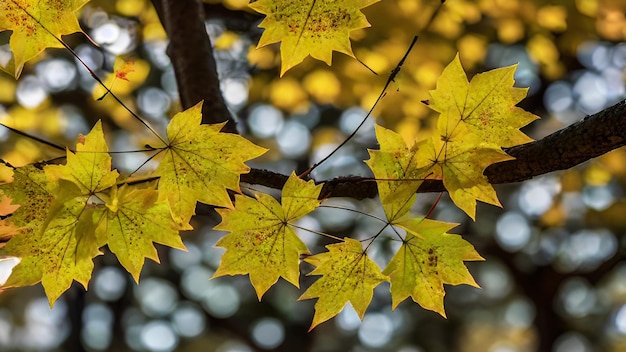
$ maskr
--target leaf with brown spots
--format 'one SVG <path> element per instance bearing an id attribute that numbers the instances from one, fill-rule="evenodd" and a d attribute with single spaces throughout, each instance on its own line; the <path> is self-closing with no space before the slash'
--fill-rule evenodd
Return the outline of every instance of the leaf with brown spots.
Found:
<path id="1" fill-rule="evenodd" d="M 369 27 L 370 25 L 360 9 L 372 5 L 380 0 L 347 0 L 343 1 L 329 0 L 306 0 L 295 1 L 289 0 L 259 0 L 248 5 L 254 10 L 267 16 L 258 27 L 265 28 L 257 47 L 260 47 L 281 41 L 281 76 L 288 70 L 301 62 L 309 55 L 330 65 L 332 60 L 332 51 L 339 51 L 354 58 L 349 37 L 350 32 L 354 30 Z"/>
<path id="2" fill-rule="evenodd" d="M 422 177 L 442 180 L 454 203 L 474 220 L 477 200 L 500 206 L 494 189 L 483 174 L 485 168 L 492 164 L 513 159 L 501 149 L 533 141 L 519 129 L 539 117 L 516 106 L 526 95 L 528 89 L 514 87 L 514 76 L 516 65 L 496 69 L 475 75 L 469 83 L 458 56 L 446 67 L 438 80 L 436 89 L 429 92 L 432 98 L 428 103 L 429 107 L 440 113 L 437 124 L 438 134 L 416 145 L 418 166 L 424 173 Z"/>
<path id="3" fill-rule="evenodd" d="M 264 293 L 282 277 L 295 286 L 299 288 L 299 267 L 300 255 L 309 252 L 305 244 L 299 239 L 292 226 L 295 221 L 317 208 L 320 202 L 318 198 L 322 185 L 316 186 L 313 181 L 302 181 L 293 172 L 282 190 L 282 205 L 269 194 L 258 194 L 255 199 L 245 196 L 237 195 L 235 201 L 236 209 L 217 209 L 223 221 L 214 229 L 231 232 L 219 240 L 216 245 L 227 249 L 214 276 L 241 275 L 249 274 L 250 280 L 256 291 L 258 298 L 261 299 Z"/>
<path id="4" fill-rule="evenodd" d="M 14 236 L 3 249 L 2 254 L 8 256 L 18 257 L 22 260 L 13 270 L 4 287 L 29 286 L 41 281 L 51 306 L 63 292 L 69 289 L 73 280 L 79 281 L 86 289 L 94 266 L 92 259 L 100 253 L 99 249 L 103 244 L 98 242 L 95 236 L 92 215 L 93 210 L 89 205 L 89 196 L 82 193 L 74 183 L 62 179 L 57 182 L 59 186 L 51 194 L 54 199 L 48 211 L 41 213 L 47 215 L 38 227 L 30 231 Z"/>
<path id="5" fill-rule="evenodd" d="M 0 69 L 18 78 L 22 71 L 24 64 L 35 57 L 48 47 L 64 47 L 59 41 L 61 36 L 81 31 L 75 12 L 90 0 L 2 0 L 0 4 L 0 31 L 13 30 L 9 43 L 14 56 L 9 62 L 0 62 Z"/>
<path id="6" fill-rule="evenodd" d="M 309 275 L 322 275 L 298 300 L 319 298 L 315 305 L 315 313 L 310 330 L 338 314 L 345 306 L 349 302 L 362 319 L 373 297 L 373 289 L 384 281 L 389 281 L 389 277 L 382 273 L 377 264 L 368 257 L 363 249 L 361 242 L 350 238 L 345 238 L 345 242 L 325 246 L 330 251 L 307 258 L 306 262 L 317 266 Z"/>
<path id="7" fill-rule="evenodd" d="M 155 175 L 160 177 L 159 184 L 160 199 L 167 199 L 170 203 L 175 216 L 179 217 L 182 223 L 187 223 L 194 213 L 197 201 L 207 204 L 223 207 L 232 208 L 232 203 L 227 190 L 239 191 L 240 174 L 246 173 L 251 169 L 243 162 L 258 157 L 267 150 L 258 146 L 238 135 L 220 132 L 224 124 L 200 124 L 202 115 L 200 102 L 194 106 L 175 115 L 170 122 L 167 128 L 168 145 L 163 148 L 162 152 L 163 156 L 157 169 Z"/>
<path id="8" fill-rule="evenodd" d="M 473 261 L 484 260 L 475 250 L 472 245 L 465 241 L 458 235 L 449 234 L 446 232 L 458 225 L 449 223 L 426 219 L 414 219 L 406 219 L 399 225 L 408 231 L 401 247 L 388 264 L 383 273 L 390 276 L 392 301 L 392 308 L 394 309 L 409 296 L 423 308 L 434 311 L 445 317 L 443 298 L 445 294 L 443 284 L 449 284 L 453 285 L 466 284 L 476 287 L 478 286 L 465 266 L 463 261 Z"/>
<path id="9" fill-rule="evenodd" d="M 21 232 L 13 237 L 2 250 L 2 255 L 21 258 L 21 262 L 14 268 L 5 286 L 10 287 L 32 285 L 41 281 L 51 306 L 60 295 L 69 288 L 74 280 L 87 287 L 94 266 L 93 258 L 102 253 L 98 250 L 106 243 L 97 238 L 95 233 L 94 214 L 101 206 L 100 194 L 114 185 L 119 174 L 111 169 L 111 160 L 100 122 L 98 122 L 89 134 L 80 137 L 75 152 L 67 150 L 67 165 L 46 165 L 43 171 L 31 165 L 14 169 L 14 182 L 0 187 L 13 201 L 21 206 L 9 217 L 14 225 L 23 228 Z"/>

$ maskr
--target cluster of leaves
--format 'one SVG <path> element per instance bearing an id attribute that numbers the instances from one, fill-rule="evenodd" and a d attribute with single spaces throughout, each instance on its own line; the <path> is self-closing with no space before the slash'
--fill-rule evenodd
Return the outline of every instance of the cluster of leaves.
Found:
<path id="1" fill-rule="evenodd" d="M 338 314 L 349 301 L 362 318 L 378 284 L 389 281 L 393 307 L 410 297 L 423 307 L 445 316 L 443 284 L 478 286 L 463 263 L 483 259 L 466 240 L 449 232 L 456 224 L 437 221 L 411 212 L 418 188 L 425 179 L 442 179 L 456 205 L 474 219 L 477 200 L 500 206 L 494 190 L 482 173 L 488 165 L 512 158 L 501 149 L 529 141 L 518 129 L 537 117 L 515 106 L 526 94 L 526 89 L 513 88 L 514 65 L 475 76 L 469 83 L 457 55 L 443 73 L 427 104 L 439 114 L 437 135 L 408 146 L 398 133 L 377 125 L 376 134 L 380 149 L 370 151 L 369 165 L 376 179 L 381 203 L 386 219 L 381 219 L 381 229 L 364 243 L 352 238 L 335 238 L 338 242 L 327 246 L 328 251 L 312 255 L 297 235 L 295 222 L 322 205 L 320 185 L 292 174 L 284 186 L 280 202 L 267 194 L 243 195 L 240 190 L 240 175 L 250 170 L 244 163 L 266 152 L 240 136 L 220 132 L 224 124 L 201 125 L 201 104 L 173 116 L 160 146 L 150 148 L 151 158 L 160 157 L 157 170 L 143 177 L 121 176 L 112 166 L 112 159 L 99 121 L 88 135 L 79 136 L 75 151 L 68 148 L 65 165 L 30 165 L 14 168 L 13 182 L 0 185 L 1 193 L 19 207 L 0 224 L 13 233 L 0 255 L 21 258 L 4 287 L 30 286 L 41 281 L 51 305 L 76 280 L 87 288 L 93 268 L 93 260 L 106 244 L 137 282 L 145 259 L 159 260 L 153 242 L 184 250 L 179 232 L 191 229 L 190 223 L 197 201 L 215 206 L 223 221 L 215 228 L 228 232 L 216 245 L 227 249 L 214 276 L 248 275 L 259 299 L 281 278 L 299 287 L 301 257 L 316 268 L 309 274 L 322 276 L 299 299 L 318 298 L 311 329 Z M 302 7 L 288 2 L 261 0 L 252 6 L 269 17 L 261 24 L 267 29 L 259 45 L 282 41 L 283 73 L 309 54 L 328 62 L 333 49 L 351 55 L 349 32 L 368 25 L 359 9 L 376 1 L 368 0 L 347 2 L 317 1 Z M 11 0 L 0 5 L 0 28 L 25 33 L 29 43 L 45 36 L 46 44 L 37 44 L 38 50 L 61 43 L 60 36 L 80 28 L 53 25 L 47 18 L 69 16 L 87 1 Z M 402 245 L 383 270 L 367 255 L 372 242 L 380 238 L 387 227 Z M 10 38 L 15 63 L 3 67 L 18 77 L 24 62 L 33 57 L 32 48 L 14 40 Z M 124 80 L 133 67 L 123 64 L 114 77 Z M 235 193 L 233 204 L 228 192 Z M 53 10 L 63 11 L 51 16 Z"/>
<path id="2" fill-rule="evenodd" d="M 233 207 L 226 189 L 239 190 L 239 175 L 250 169 L 242 162 L 261 155 L 266 151 L 237 135 L 218 133 L 222 125 L 200 125 L 201 109 L 200 104 L 174 116 L 167 129 L 167 145 L 156 149 L 156 154 L 163 154 L 158 167 L 151 176 L 159 182 L 121 178 L 117 171 L 111 169 L 112 162 L 100 122 L 86 136 L 80 136 L 75 151 L 67 150 L 66 165 L 25 166 L 14 169 L 13 182 L 0 186 L 2 192 L 20 206 L 4 223 L 17 233 L 2 250 L 4 255 L 23 259 L 14 269 L 5 286 L 10 287 L 31 285 L 41 281 L 51 304 L 76 280 L 87 287 L 93 268 L 93 258 L 101 253 L 99 249 L 106 244 L 137 282 L 146 257 L 158 261 L 157 253 L 152 243 L 160 243 L 174 248 L 185 249 L 178 232 L 191 229 L 189 222 L 194 213 L 196 201 L 223 207 Z"/>

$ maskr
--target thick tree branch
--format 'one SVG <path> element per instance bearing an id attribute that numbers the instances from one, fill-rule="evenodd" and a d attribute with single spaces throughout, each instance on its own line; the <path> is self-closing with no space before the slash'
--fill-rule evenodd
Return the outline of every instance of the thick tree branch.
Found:
<path id="1" fill-rule="evenodd" d="M 626 100 L 595 114 L 588 116 L 578 122 L 554 133 L 538 141 L 510 148 L 506 150 L 515 160 L 494 164 L 487 168 L 484 173 L 492 184 L 500 184 L 518 182 L 554 171 L 567 169 L 620 147 L 626 145 Z M 358 177 L 344 177 L 321 182 L 324 186 L 320 197 L 349 197 L 357 199 L 371 198 L 377 195 L 377 188 L 373 179 Z M 279 190 L 284 184 L 288 176 L 261 170 L 253 169 L 249 174 L 242 175 L 241 180 L 248 183 L 259 184 Z M 419 193 L 446 191 L 441 181 L 427 181 L 418 189 Z"/>
<path id="2" fill-rule="evenodd" d="M 236 133 L 236 126 L 222 96 L 211 42 L 205 29 L 204 18 L 204 8 L 201 0 L 152 0 L 170 41 L 167 52 L 172 61 L 175 73 L 182 105 L 185 110 L 204 99 L 202 123 L 211 123 L 228 122 L 223 131 Z"/>
<path id="3" fill-rule="evenodd" d="M 626 145 L 626 100 L 586 118 L 548 136 L 539 141 L 518 146 L 506 150 L 515 160 L 492 165 L 484 171 L 492 184 L 518 182 L 553 171 L 567 169 L 620 147 Z"/>

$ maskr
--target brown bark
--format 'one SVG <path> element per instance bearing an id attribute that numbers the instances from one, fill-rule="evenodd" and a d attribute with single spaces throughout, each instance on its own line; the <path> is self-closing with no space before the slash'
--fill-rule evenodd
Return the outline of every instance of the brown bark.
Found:
<path id="1" fill-rule="evenodd" d="M 202 112 L 202 123 L 207 124 L 211 123 L 228 122 L 223 130 L 227 132 L 236 133 L 236 124 L 224 101 L 221 91 L 211 41 L 205 29 L 204 19 L 205 17 L 203 3 L 199 0 L 152 0 L 170 41 L 167 52 L 172 61 L 176 77 L 181 102 L 184 109 L 191 107 L 202 100 L 204 100 Z"/>

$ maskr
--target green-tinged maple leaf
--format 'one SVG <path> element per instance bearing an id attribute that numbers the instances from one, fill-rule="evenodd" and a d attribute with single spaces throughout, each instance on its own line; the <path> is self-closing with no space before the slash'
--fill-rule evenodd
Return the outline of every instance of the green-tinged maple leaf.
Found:
<path id="1" fill-rule="evenodd" d="M 106 206 L 94 214 L 97 226 L 96 235 L 100 242 L 107 242 L 109 248 L 117 257 L 120 262 L 138 283 L 145 257 L 159 262 L 158 254 L 152 242 L 183 250 L 185 249 L 179 234 L 180 229 L 191 229 L 175 222 L 169 204 L 166 200 L 158 201 L 158 191 L 151 189 L 143 189 L 136 186 L 125 185 L 120 188 L 112 187 L 111 196 L 107 198 Z"/>
<path id="2" fill-rule="evenodd" d="M 176 216 L 180 217 L 183 223 L 188 222 L 195 210 L 196 201 L 222 207 L 232 208 L 232 203 L 228 195 L 227 188 L 239 192 L 239 184 L 240 174 L 249 172 L 250 168 L 243 162 L 261 156 L 266 150 L 237 135 L 219 132 L 225 124 L 201 125 L 201 110 L 202 102 L 195 106 L 175 115 L 170 122 L 167 128 L 167 135 L 169 142 L 155 174 L 160 177 L 159 190 L 161 199 L 168 199 Z"/>
<path id="3" fill-rule="evenodd" d="M 260 47 L 281 41 L 281 76 L 288 70 L 301 62 L 309 55 L 330 65 L 332 60 L 332 51 L 338 51 L 354 57 L 349 38 L 350 32 L 357 29 L 369 27 L 370 25 L 360 9 L 368 6 L 380 0 L 347 0 L 343 1 L 327 0 L 302 0 L 298 1 L 284 0 L 259 0 L 248 5 L 254 10 L 267 16 L 258 27 L 265 28 L 257 47 Z"/>
<path id="4" fill-rule="evenodd" d="M 364 251 L 360 242 L 350 238 L 345 238 L 345 242 L 325 246 L 330 251 L 315 255 L 305 260 L 317 267 L 308 275 L 323 275 L 309 287 L 298 300 L 317 298 L 313 320 L 310 330 L 338 314 L 349 301 L 361 319 L 362 319 L 367 308 L 372 300 L 374 288 L 384 281 L 389 281 L 389 277 L 383 274 L 377 264 L 368 257 Z"/>
<path id="5" fill-rule="evenodd" d="M 3 249 L 3 254 L 22 258 L 21 262 L 14 268 L 11 275 L 4 286 L 9 287 L 31 285 L 41 280 L 51 306 L 63 292 L 69 288 L 74 279 L 86 288 L 90 279 L 93 268 L 93 258 L 101 253 L 98 248 L 103 244 L 98 242 L 94 233 L 94 226 L 92 218 L 93 210 L 88 201 L 90 195 L 84 195 L 75 184 L 64 180 L 59 180 L 58 185 L 53 194 L 54 200 L 48 212 L 47 219 L 39 228 L 33 231 L 14 236 Z"/>
<path id="6" fill-rule="evenodd" d="M 257 194 L 255 199 L 245 196 L 237 195 L 235 201 L 236 209 L 217 209 L 223 220 L 215 229 L 231 232 L 218 241 L 216 245 L 227 249 L 214 276 L 249 274 L 250 280 L 260 300 L 265 292 L 282 277 L 299 288 L 299 267 L 300 255 L 308 252 L 306 245 L 299 239 L 290 224 L 317 208 L 320 202 L 318 198 L 322 185 L 315 185 L 313 181 L 303 181 L 292 173 L 283 189 L 281 199 L 282 205 L 268 194 Z"/>
<path id="7" fill-rule="evenodd" d="M 10 74 L 19 77 L 25 63 L 32 59 L 48 47 L 62 47 L 62 45 L 56 38 L 60 39 L 64 35 L 82 31 L 77 20 L 75 13 L 90 0 L 3 0 L 0 4 L 0 31 L 9 30 L 13 31 L 9 43 L 14 56 L 10 62 L 0 62 L 0 68 Z"/>
<path id="8" fill-rule="evenodd" d="M 21 214 L 19 208 L 11 218 L 17 226 L 26 226 L 28 230 L 13 237 L 2 250 L 5 255 L 19 257 L 22 261 L 15 267 L 5 286 L 21 286 L 33 284 L 41 280 L 51 305 L 76 280 L 86 288 L 90 279 L 93 268 L 93 258 L 101 253 L 98 249 L 106 243 L 97 239 L 95 232 L 94 215 L 98 207 L 96 194 L 114 185 L 119 173 L 111 170 L 111 161 L 105 141 L 100 122 L 99 121 L 88 135 L 79 137 L 75 153 L 67 150 L 67 165 L 45 165 L 43 174 L 30 165 L 16 170 L 13 184 L 7 185 L 2 189 L 26 210 L 32 212 L 33 208 L 25 208 L 34 201 L 26 198 L 31 194 L 43 204 L 36 208 L 42 210 L 36 215 Z M 15 189 L 22 186 L 31 188 L 31 193 L 20 193 Z"/>
<path id="9" fill-rule="evenodd" d="M 446 232 L 458 225 L 456 224 L 424 219 L 407 219 L 398 226 L 405 228 L 408 232 L 401 247 L 388 264 L 383 273 L 390 276 L 392 301 L 392 308 L 394 309 L 409 296 L 423 308 L 434 311 L 445 317 L 443 300 L 445 293 L 443 284 L 449 284 L 453 285 L 466 284 L 476 287 L 478 286 L 463 262 L 484 260 L 475 250 L 472 245 L 465 241 L 458 235 L 449 234 Z"/>
<path id="10" fill-rule="evenodd" d="M 77 144 L 75 153 L 68 150 L 67 155 L 67 161 L 66 165 L 49 165 L 45 167 L 45 171 L 52 183 L 57 179 L 62 179 L 70 181 L 76 184 L 81 192 L 85 194 L 94 194 L 104 190 L 114 185 L 119 175 L 117 171 L 111 170 L 111 157 L 108 153 L 108 149 L 103 132 L 101 123 L 99 120 L 87 136 L 80 136 Z"/>
<path id="11" fill-rule="evenodd" d="M 440 113 L 437 126 L 440 135 L 417 144 L 418 168 L 423 167 L 423 177 L 442 180 L 455 204 L 474 220 L 477 200 L 500 206 L 495 191 L 483 174 L 485 168 L 494 163 L 514 159 L 502 151 L 501 147 L 509 147 L 531 141 L 529 137 L 522 133 L 519 129 L 539 117 L 514 106 L 526 96 L 527 89 L 513 87 L 514 81 L 513 77 L 516 65 L 476 75 L 469 83 L 457 55 L 444 71 L 438 81 L 436 90 L 430 91 L 431 99 L 429 106 Z"/>
<path id="12" fill-rule="evenodd" d="M 380 150 L 369 150 L 370 158 L 366 163 L 371 169 L 376 179 L 380 199 L 387 218 L 391 223 L 408 212 L 415 201 L 415 192 L 423 182 L 416 177 L 423 175 L 417 168 L 418 164 L 416 158 L 416 148 L 409 148 L 399 134 L 380 126 L 376 125 L 376 136 L 380 146 Z"/>
<path id="13" fill-rule="evenodd" d="M 446 141 L 436 137 L 421 142 L 416 145 L 417 151 L 418 166 L 422 170 L 424 177 L 443 180 L 444 185 L 454 203 L 474 220 L 475 218 L 477 200 L 490 204 L 501 206 L 494 188 L 483 174 L 485 168 L 494 163 L 514 159 L 492 144 L 483 143 L 476 135 L 466 133 L 463 123 L 460 123 Z"/>
<path id="14" fill-rule="evenodd" d="M 528 89 L 513 87 L 516 65 L 496 69 L 475 75 L 469 84 L 458 54 L 453 61 L 445 68 L 437 83 L 437 88 L 429 92 L 432 98 L 429 105 L 435 111 L 448 114 L 445 119 L 439 118 L 438 128 L 441 136 L 446 136 L 453 132 L 458 122 L 463 121 L 467 126 L 467 132 L 475 134 L 484 142 L 493 143 L 500 147 L 509 147 L 533 141 L 518 129 L 537 119 L 536 115 L 514 106 L 526 97 Z"/>

